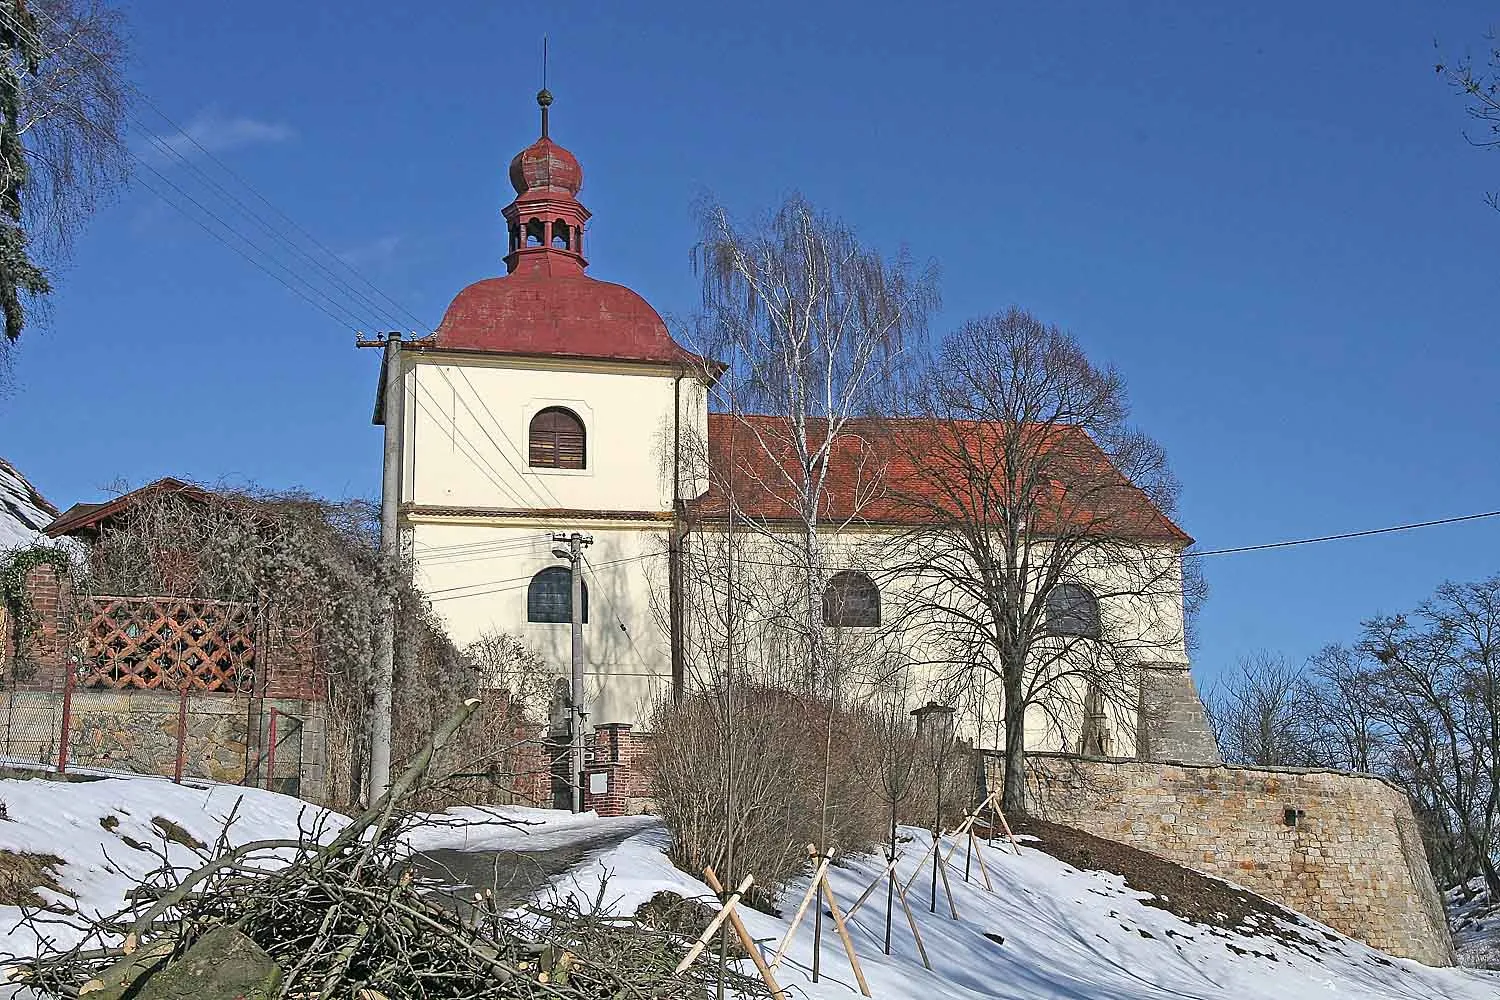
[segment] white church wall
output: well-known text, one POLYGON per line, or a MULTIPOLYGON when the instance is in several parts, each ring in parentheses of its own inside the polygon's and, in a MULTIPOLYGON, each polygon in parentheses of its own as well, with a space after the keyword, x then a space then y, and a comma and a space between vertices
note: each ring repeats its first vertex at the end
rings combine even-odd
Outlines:
MULTIPOLYGON (((663 367, 622 364, 476 357, 414 353, 407 354, 403 500, 418 509, 408 514, 419 581, 460 646, 491 630, 511 631, 529 644, 560 677, 569 672, 569 626, 526 621, 526 584, 543 567, 562 564, 552 553, 551 531, 585 531, 596 539, 588 552, 591 620, 585 630, 586 686, 592 723, 643 722, 653 700, 669 693, 671 658, 665 620, 667 528, 671 502, 674 372, 663 367), (585 420, 587 466, 581 470, 531 469, 527 461, 527 429, 532 414, 551 405, 567 406, 585 420), (487 515, 484 511, 546 508, 577 513, 523 517, 487 515), (605 511, 645 512, 636 520, 599 517, 605 511), (423 508, 455 508, 454 512, 423 512, 423 508)), ((891 630, 909 604, 911 583, 881 571, 892 562, 893 529, 825 527, 823 562, 831 572, 846 568, 865 570, 881 584, 884 628, 876 636, 830 635, 828 640, 868 668, 893 657, 875 647, 896 644, 910 663, 907 698, 914 706, 932 698, 958 705, 960 733, 985 745, 998 745, 1001 699, 998 678, 957 686, 949 635, 934 627, 891 630)), ((1105 560, 1078 568, 1078 579, 1103 597, 1102 612, 1124 623, 1118 634, 1134 638, 1141 662, 1188 665, 1182 634, 1180 562, 1170 547, 1140 547, 1133 561, 1105 560), (1149 596, 1137 595, 1142 574, 1157 580, 1149 596)), ((738 538, 744 572, 770 603, 791 601, 790 551, 745 527, 738 538)), ((707 431, 705 386, 694 378, 682 378, 680 388, 684 497, 698 496, 706 485, 699 468, 707 431)), ((1084 691, 1064 686, 1053 714, 1035 707, 1027 715, 1028 744, 1037 749, 1076 750, 1084 691)), ((1115 753, 1132 751, 1135 706, 1124 683, 1104 707, 1115 753)), ((700 553, 717 544, 715 530, 700 532, 688 544, 700 553)), ((851 698, 873 697, 869 683, 851 682, 851 698)), ((707 579, 688 579, 688 589, 714 585, 707 579)), ((773 631, 763 639, 767 650, 781 643, 773 631)))
MULTIPOLYGON (((566 369, 554 358, 545 369, 516 358, 463 358, 407 354, 403 500, 416 505, 470 508, 558 508, 597 511, 665 511, 671 508, 672 413, 675 373, 668 367, 580 362, 566 369), (580 416, 585 426, 585 469, 532 469, 528 463, 527 437, 530 418, 547 406, 563 406, 580 416)), ((682 379, 683 437, 697 440, 706 435, 706 406, 703 387, 695 378, 682 379)))
POLYGON ((463 521, 413 518, 413 551, 419 584, 443 619, 453 640, 461 646, 489 631, 505 631, 521 638, 559 678, 570 673, 571 630, 568 624, 527 622, 527 584, 539 570, 567 563, 552 554, 552 530, 591 534, 595 542, 585 550, 590 616, 584 628, 586 693, 591 724, 641 721, 654 698, 670 693, 670 653, 666 632, 651 610, 649 596, 654 586, 666 585, 666 532, 658 525, 621 527, 617 522, 566 519, 500 523, 478 519, 463 521))

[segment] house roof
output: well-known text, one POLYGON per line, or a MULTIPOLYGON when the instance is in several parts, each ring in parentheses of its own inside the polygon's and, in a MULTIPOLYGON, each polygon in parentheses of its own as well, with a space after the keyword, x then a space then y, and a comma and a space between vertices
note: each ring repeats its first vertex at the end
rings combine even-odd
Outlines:
MULTIPOLYGON (((831 450, 820 517, 830 521, 915 526, 985 509, 960 485, 967 470, 982 464, 957 457, 994 453, 1001 425, 969 422, 855 420, 848 423, 831 450)), ((1045 446, 1056 453, 1048 468, 1052 493, 1036 515, 1070 522, 1074 530, 1099 530, 1123 537, 1187 546, 1193 540, 1119 471, 1089 435, 1077 426, 1048 427, 1045 446)), ((688 505, 699 517, 726 517, 730 508, 726 493, 734 494, 740 514, 766 521, 799 520, 794 485, 799 479, 789 420, 772 415, 709 414, 709 462, 715 471, 709 491, 688 505)), ((1037 524, 1033 529, 1044 534, 1058 534, 1059 525, 1037 524)), ((810 432, 816 437, 822 424, 816 421, 810 432)))
POLYGON ((42 530, 59 512, 8 460, 0 457, 0 551, 24 547, 42 539, 42 530))
POLYGON ((53 520, 43 529, 48 536, 54 538, 95 533, 105 522, 121 515, 132 505, 142 499, 159 494, 182 494, 191 499, 206 500, 212 497, 212 493, 204 488, 170 477, 166 477, 133 491, 104 502, 75 504, 53 520))

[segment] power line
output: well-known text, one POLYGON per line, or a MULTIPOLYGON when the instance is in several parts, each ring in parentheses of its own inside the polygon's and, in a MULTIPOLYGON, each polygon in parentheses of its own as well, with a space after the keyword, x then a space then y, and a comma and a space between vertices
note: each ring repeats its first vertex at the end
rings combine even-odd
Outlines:
MULTIPOLYGON (((599 586, 595 564, 584 554, 583 559, 585 570, 595 583, 594 592, 608 608, 610 616, 614 618, 620 629, 627 636, 627 642, 638 663, 643 663, 644 659, 634 641, 633 635, 622 619, 609 597, 605 589, 599 586)), ((665 553, 643 553, 635 558, 643 558, 650 555, 660 555, 665 553)), ((605 563, 600 565, 613 565, 627 560, 616 560, 615 563, 605 563)))
MULTIPOLYGON (((387 325, 394 315, 370 297, 334 273, 324 262, 309 253, 263 216, 248 205, 189 159, 171 142, 161 136, 140 118, 127 111, 123 113, 128 123, 160 152, 180 163, 188 172, 206 183, 257 224, 268 235, 322 273, 325 279, 348 302, 342 303, 325 288, 319 288, 304 275, 297 273, 270 250, 262 246, 235 226, 231 225, 192 196, 135 153, 130 153, 130 157, 185 198, 229 232, 268 258, 280 269, 291 276, 312 293, 301 291, 271 271, 263 263, 253 258, 226 240, 178 204, 150 184, 143 184, 149 191, 191 220, 219 241, 234 250, 257 267, 294 291, 341 325, 349 324, 348 317, 359 311, 375 317, 380 325, 387 325), (333 308, 347 316, 344 320, 333 315, 324 303, 332 304, 333 308), (360 308, 348 310, 347 303, 354 303, 360 308), (313 297, 321 298, 321 303, 313 297)), ((180 135, 218 166, 227 175, 240 184, 306 238, 326 255, 334 259, 343 268, 411 319, 417 319, 412 313, 372 283, 347 261, 331 250, 268 199, 258 190, 205 147, 186 129, 165 112, 144 90, 126 81, 126 86, 180 135)), ((27 30, 6 13, 0 13, 0 20, 19 33, 27 30)), ((83 45, 82 52, 103 66, 107 66, 99 55, 83 45)), ((34 14, 53 27, 58 27, 57 21, 38 9, 34 14)), ((38 48, 46 49, 39 31, 31 30, 30 34, 38 48)), ((357 328, 361 325, 357 319, 351 325, 357 328)), ((419 328, 426 328, 419 318, 419 328)), ((396 327, 406 324, 395 322, 396 327)))
MULTIPOLYGON (((494 449, 506 463, 517 478, 543 507, 549 506, 548 500, 542 496, 536 485, 525 475, 517 467, 477 415, 449 377, 443 365, 436 366, 438 373, 453 392, 454 398, 464 406, 466 412, 489 441, 494 449)), ((505 434, 498 422, 475 390, 475 398, 505 439, 505 434)), ((551 502, 551 506, 561 506, 554 497, 551 502)), ((465 381, 472 391, 472 383, 464 376, 465 381)), ((454 427, 457 427, 455 414, 454 427)))
POLYGON ((1183 558, 1214 556, 1282 548, 1406 531, 1422 528, 1458 523, 1500 516, 1500 510, 1472 514, 1413 523, 1306 538, 1196 552, 1183 552, 1183 558))
MULTIPOLYGON (((425 593, 429 600, 438 601, 480 596, 519 588, 536 576, 532 573, 521 576, 484 581, 427 591, 425 593), (494 590, 484 590, 471 593, 452 593, 477 587, 489 587, 498 584, 494 590), (448 595, 435 597, 431 595, 448 595)), ((609 566, 620 565, 658 556, 664 556, 666 553, 648 552, 595 564, 596 568, 609 566)))
MULTIPOLYGON (((308 253, 193 162, 168 141, 143 124, 133 116, 129 116, 137 131, 144 133, 153 146, 163 154, 173 159, 190 173, 203 181, 261 229, 271 240, 276 241, 321 273, 329 286, 383 326, 402 326, 401 322, 392 322, 394 316, 335 274, 320 260, 308 253)), ((199 148, 203 148, 191 135, 183 130, 182 135, 199 148)), ((158 172, 137 155, 132 154, 137 163, 158 172)), ((328 295, 327 289, 319 289, 323 294, 328 295)), ((303 281, 310 285, 308 278, 302 277, 303 281)))
MULTIPOLYGON (((503 496, 515 498, 513 492, 501 479, 498 472, 483 456, 477 447, 455 424, 451 427, 455 442, 466 457, 470 459, 476 469, 488 479, 503 496)), ((412 398, 420 410, 441 426, 439 418, 422 400, 420 392, 413 392, 412 398)), ((438 402, 433 397, 429 389, 426 396, 438 407, 438 402)))
MULTIPOLYGON (((456 370, 486 414, 494 424, 502 439, 515 450, 517 458, 521 457, 520 450, 505 433, 498 420, 472 383, 464 369, 460 366, 456 370)), ((551 506, 560 509, 563 505, 544 480, 539 482, 540 488, 547 494, 544 498, 537 489, 537 485, 532 480, 525 477, 505 452, 504 448, 491 437, 491 441, 514 470, 531 486, 533 491, 543 503, 545 507, 550 499, 551 506)), ((443 371, 446 379, 445 368, 440 367, 439 371, 443 371)))
POLYGON ((481 540, 443 545, 420 545, 417 547, 430 557, 442 559, 452 556, 465 555, 489 550, 539 545, 550 541, 550 534, 535 533, 525 536, 502 539, 481 540))
MULTIPOLYGON (((358 327, 358 321, 351 323, 347 313, 342 317, 335 315, 334 310, 344 311, 324 295, 323 302, 289 282, 253 256, 231 242, 203 221, 166 196, 163 192, 142 180, 143 185, 165 203, 176 210, 224 246, 237 254, 258 269, 320 311, 341 326, 358 327)), ((258 251, 265 253, 252 242, 247 240, 233 228, 154 168, 133 157, 161 180, 197 206, 227 230, 258 251)))

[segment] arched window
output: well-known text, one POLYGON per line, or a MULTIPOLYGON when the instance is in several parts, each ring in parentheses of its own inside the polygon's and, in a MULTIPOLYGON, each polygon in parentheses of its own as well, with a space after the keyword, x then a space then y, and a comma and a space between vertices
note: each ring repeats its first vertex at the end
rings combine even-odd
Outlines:
POLYGON ((554 248, 566 250, 570 249, 570 241, 569 230, 566 220, 558 219, 552 223, 552 244, 554 248))
POLYGON ((868 575, 857 571, 840 571, 831 577, 823 595, 823 616, 825 625, 847 627, 874 627, 880 625, 880 595, 877 587, 868 575))
POLYGON ((1097 597, 1086 588, 1078 584, 1064 583, 1053 587, 1046 600, 1046 630, 1053 635, 1098 639, 1100 635, 1100 618, 1097 597))
MULTIPOLYGON (((527 621, 541 623, 572 623, 571 578, 571 569, 560 566, 551 566, 540 571, 531 580, 527 589, 527 621)), ((589 603, 587 583, 582 580, 582 622, 586 624, 589 619, 589 603)))
POLYGON ((526 225, 526 246, 545 246, 545 232, 544 223, 537 219, 530 219, 526 225))
POLYGON ((560 407, 548 407, 537 412, 531 420, 529 430, 529 466, 541 468, 580 469, 585 468, 585 432, 582 420, 573 411, 560 407))

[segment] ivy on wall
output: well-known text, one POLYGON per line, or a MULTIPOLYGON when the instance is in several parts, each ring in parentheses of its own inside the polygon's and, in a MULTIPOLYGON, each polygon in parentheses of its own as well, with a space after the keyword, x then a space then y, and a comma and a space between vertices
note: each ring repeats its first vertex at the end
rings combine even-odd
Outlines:
POLYGON ((38 566, 51 565, 60 577, 69 572, 72 564, 69 555, 60 545, 35 544, 0 555, 0 601, 14 623, 13 632, 17 664, 22 662, 40 619, 26 588, 26 579, 31 570, 38 566))

